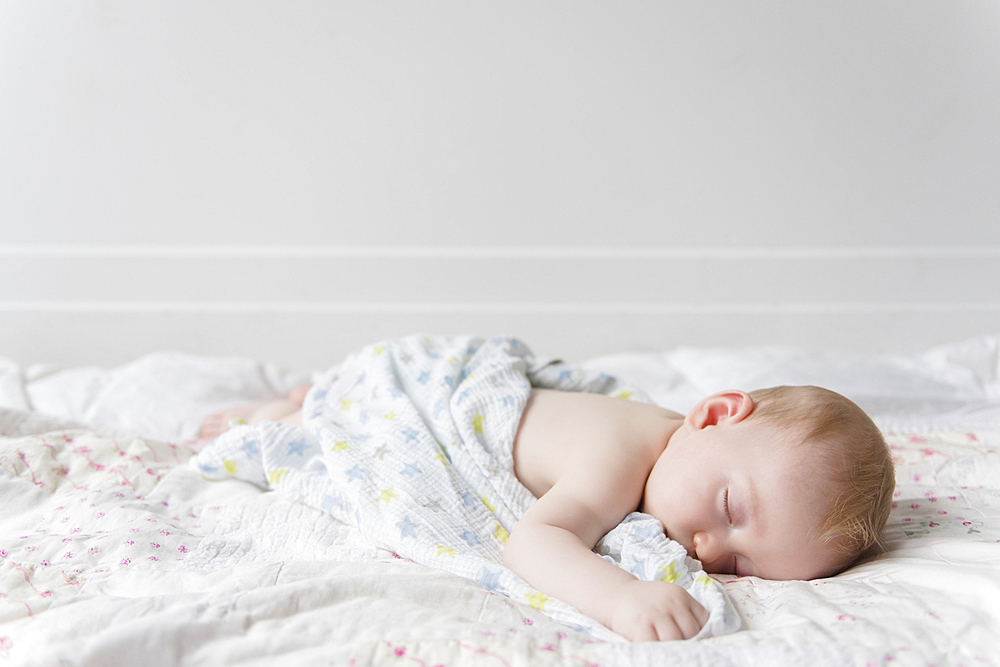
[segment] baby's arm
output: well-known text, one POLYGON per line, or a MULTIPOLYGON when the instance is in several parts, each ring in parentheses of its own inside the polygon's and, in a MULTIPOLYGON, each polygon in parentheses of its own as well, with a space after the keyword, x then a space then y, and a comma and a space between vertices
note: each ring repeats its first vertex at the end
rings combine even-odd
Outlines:
POLYGON ((620 521, 637 503, 619 493, 622 487, 610 482, 607 474, 588 474, 585 470, 564 476, 525 513, 510 535, 504 552, 504 563, 537 589, 571 605, 632 641, 645 641, 690 638, 698 632, 709 617, 705 609, 682 588, 672 583, 640 581, 624 570, 606 561, 591 550, 597 541, 620 521))

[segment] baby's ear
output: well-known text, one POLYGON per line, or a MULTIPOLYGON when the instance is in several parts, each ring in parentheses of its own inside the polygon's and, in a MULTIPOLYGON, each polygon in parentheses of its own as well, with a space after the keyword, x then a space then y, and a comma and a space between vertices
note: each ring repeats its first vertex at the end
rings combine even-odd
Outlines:
POLYGON ((689 412, 685 419, 689 426, 699 430, 708 426, 713 426, 738 423, 747 417, 752 412, 754 405, 753 399, 745 392, 737 390, 728 390, 711 395, 704 399, 689 412))

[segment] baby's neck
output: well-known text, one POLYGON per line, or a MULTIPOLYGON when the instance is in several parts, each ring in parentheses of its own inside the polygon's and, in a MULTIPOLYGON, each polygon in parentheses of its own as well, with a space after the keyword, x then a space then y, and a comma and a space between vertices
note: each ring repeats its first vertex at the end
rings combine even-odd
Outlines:
POLYGON ((662 443, 657 454, 658 455, 669 447, 670 442, 682 427, 684 423, 684 416, 672 411, 664 409, 665 423, 662 431, 660 437, 662 443))

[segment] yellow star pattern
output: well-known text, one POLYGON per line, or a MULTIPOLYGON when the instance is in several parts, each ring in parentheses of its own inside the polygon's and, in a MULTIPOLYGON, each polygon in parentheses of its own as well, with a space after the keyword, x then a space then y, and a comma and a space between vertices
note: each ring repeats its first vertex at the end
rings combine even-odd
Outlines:
POLYGON ((677 573, 676 574, 674 563, 670 562, 666 566, 662 566, 658 569, 663 572, 663 576, 659 580, 671 583, 676 582, 681 576, 677 573))
POLYGON ((383 346, 377 346, 373 348, 373 356, 377 356, 381 354, 385 349, 385 347, 383 346))
POLYGON ((397 415, 396 414, 392 412, 384 415, 383 416, 384 419, 391 420, 395 419, 397 415))
POLYGON ((509 535, 508 531, 504 528, 498 523, 495 523, 496 529, 494 533, 494 537, 500 541, 505 546, 507 542, 509 535))
POLYGON ((530 607, 540 611, 544 611, 544 607, 547 602, 551 601, 551 598, 549 598, 540 592, 536 592, 533 594, 524 594, 528 601, 530 607))
POLYGON ((230 475, 235 475, 237 471, 237 465, 235 461, 227 459, 223 459, 225 469, 230 475))
POLYGON ((454 558, 456 552, 454 548, 449 547, 442 545, 437 545, 437 556, 447 555, 454 558))
POLYGON ((378 502, 384 500, 387 504, 394 498, 400 497, 394 491, 394 486, 390 486, 388 489, 384 489, 380 491, 380 497, 375 501, 378 502))
POLYGON ((341 411, 348 411, 353 401, 349 399, 340 399, 341 407, 341 411))
POLYGON ((471 422, 474 428, 475 432, 481 434, 484 432, 482 427, 485 417, 480 415, 477 410, 474 417, 471 422))
POLYGON ((496 507, 490 504, 486 495, 484 495, 483 498, 483 502, 486 507, 492 512, 496 512, 496 507))
POLYGON ((283 468, 279 468, 279 469, 268 471, 268 475, 269 483, 273 485, 277 485, 281 480, 289 471, 283 468))
POLYGON ((623 390, 616 395, 616 397, 624 399, 629 399, 633 396, 633 392, 623 390))
POLYGON ((332 452, 342 453, 350 448, 347 441, 335 441, 333 445, 330 450, 332 452))
POLYGON ((703 583, 706 588, 710 586, 714 582, 708 575, 704 575, 694 581, 703 583))

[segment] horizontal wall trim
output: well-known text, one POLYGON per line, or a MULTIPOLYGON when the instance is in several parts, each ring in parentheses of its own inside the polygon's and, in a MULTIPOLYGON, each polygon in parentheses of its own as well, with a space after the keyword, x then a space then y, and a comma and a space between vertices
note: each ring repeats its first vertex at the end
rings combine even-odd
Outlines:
POLYGON ((1000 313, 1000 302, 976 303, 899 303, 881 304, 859 303, 742 303, 676 304, 640 303, 589 303, 583 304, 561 303, 548 304, 530 303, 404 303, 382 302, 377 303, 271 302, 234 303, 230 302, 151 303, 147 302, 0 302, 0 312, 41 313, 263 313, 307 313, 463 314, 556 314, 561 313, 584 314, 672 314, 777 313, 805 314, 868 313, 936 313, 969 312, 1000 313))
POLYGON ((695 312, 597 313, 547 309, 534 312, 300 312, 191 311, 177 312, 73 311, 61 312, 0 312, 0 355, 23 365, 37 362, 67 366, 98 364, 108 366, 130 362, 152 351, 168 349, 215 356, 247 357, 304 369, 325 369, 364 344, 416 333, 474 333, 487 336, 506 334, 521 337, 537 354, 578 361, 598 355, 635 351, 662 351, 682 346, 729 347, 788 345, 818 350, 834 349, 856 353, 921 352, 932 346, 1000 332, 1000 310, 919 312, 909 308, 894 312, 870 310, 859 312, 813 312, 807 307, 802 313, 773 308, 770 312, 695 312))
POLYGON ((419 247, 397 246, 258 246, 138 245, 65 246, 53 245, 0 245, 0 257, 33 258, 57 258, 68 257, 91 258, 318 258, 402 258, 453 259, 460 258, 521 259, 694 259, 703 258, 726 259, 756 259, 779 258, 793 259, 880 258, 893 259, 918 258, 1000 258, 1000 246, 836 247, 686 247, 666 248, 624 247, 435 246, 419 247))
POLYGON ((821 307, 831 304, 868 304, 872 308, 942 304, 994 304, 1000 302, 995 283, 1000 270, 1000 255, 972 254, 961 256, 831 257, 625 257, 366 257, 134 256, 12 256, 0 259, 0 304, 77 304, 205 304, 204 309, 222 304, 320 304, 429 304, 533 304, 538 308, 581 307, 622 304, 644 309, 649 303, 686 312, 705 304, 731 309, 732 304, 809 304, 821 307))

